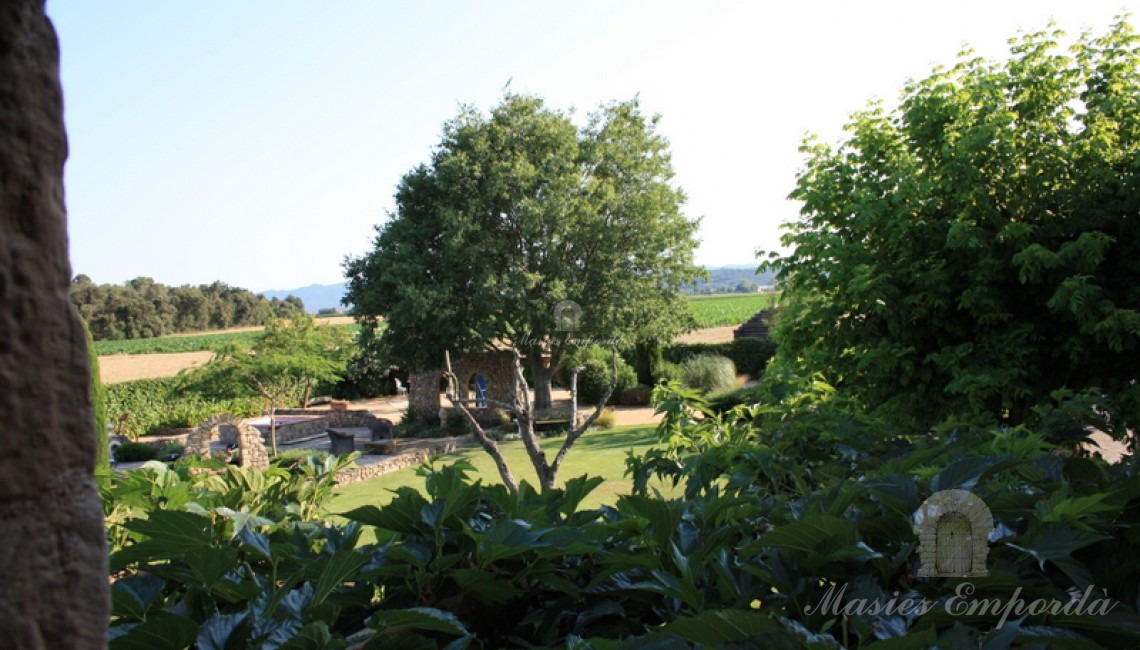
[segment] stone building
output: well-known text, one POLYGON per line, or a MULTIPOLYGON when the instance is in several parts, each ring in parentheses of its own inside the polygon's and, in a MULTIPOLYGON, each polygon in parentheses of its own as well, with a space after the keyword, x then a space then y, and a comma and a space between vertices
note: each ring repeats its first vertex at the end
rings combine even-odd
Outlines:
MULTIPOLYGON (((510 350, 496 350, 487 352, 461 354, 452 356, 452 368, 460 385, 461 396, 467 399, 477 399, 477 387, 481 377, 488 399, 511 404, 514 398, 514 352, 510 350)), ((408 390, 409 405, 415 418, 433 422, 437 419, 441 404, 440 394, 446 390, 442 368, 411 371, 408 390)))

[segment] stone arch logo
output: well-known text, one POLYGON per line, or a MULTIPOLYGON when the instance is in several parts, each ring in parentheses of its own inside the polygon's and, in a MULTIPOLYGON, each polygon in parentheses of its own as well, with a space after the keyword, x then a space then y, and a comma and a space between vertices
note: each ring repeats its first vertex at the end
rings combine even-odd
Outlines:
POLYGON ((569 300, 562 300, 555 305, 553 312, 557 331, 574 331, 578 329, 582 311, 580 306, 575 301, 569 300))
POLYGON ((971 577, 988 575, 986 560, 988 553, 988 539, 994 528, 991 512, 982 500, 968 491, 957 489, 937 491, 922 504, 915 514, 916 531, 919 541, 920 564, 917 575, 921 577, 971 577))

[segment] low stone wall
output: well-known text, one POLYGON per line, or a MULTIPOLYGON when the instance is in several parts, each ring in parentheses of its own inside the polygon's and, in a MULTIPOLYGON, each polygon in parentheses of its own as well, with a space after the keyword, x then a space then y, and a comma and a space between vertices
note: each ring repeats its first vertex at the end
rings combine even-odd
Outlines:
MULTIPOLYGON (((322 417, 314 419, 285 425, 279 425, 276 430, 278 444, 288 443, 299 439, 321 434, 330 426, 328 419, 322 417)), ((268 431, 263 436, 268 443, 268 431)))
POLYGON ((367 427, 373 422, 380 419, 366 410, 350 410, 340 411, 308 409, 277 409, 275 413, 279 416, 294 416, 299 415, 316 416, 314 419, 296 423, 278 426, 277 431, 278 444, 286 443, 299 439, 321 434, 330 427, 346 428, 367 427))
POLYGON ((364 427, 374 420, 380 419, 367 410, 362 409, 338 411, 319 409, 278 409, 274 412, 279 416, 294 415, 301 415, 316 416, 326 419, 330 427, 364 427))
MULTIPOLYGON (((417 466, 427 461, 433 456, 452 452, 461 447, 472 444, 472 436, 453 437, 429 442, 422 447, 385 458, 379 461, 344 469, 337 473, 336 478, 337 484, 344 485, 373 478, 405 468, 417 466)), ((358 463, 363 459, 357 459, 358 463)))

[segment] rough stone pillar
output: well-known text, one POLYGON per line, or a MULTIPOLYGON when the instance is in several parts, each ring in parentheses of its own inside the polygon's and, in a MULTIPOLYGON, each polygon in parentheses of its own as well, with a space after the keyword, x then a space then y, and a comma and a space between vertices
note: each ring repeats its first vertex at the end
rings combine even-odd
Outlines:
POLYGON ((59 49, 54 30, 46 16, 43 0, 0 0, 0 411, 5 419, 0 429, 0 646, 25 650, 67 650, 105 647, 109 602, 102 510, 92 477, 96 452, 84 332, 68 296, 70 278, 62 174, 67 152, 59 71, 59 49))

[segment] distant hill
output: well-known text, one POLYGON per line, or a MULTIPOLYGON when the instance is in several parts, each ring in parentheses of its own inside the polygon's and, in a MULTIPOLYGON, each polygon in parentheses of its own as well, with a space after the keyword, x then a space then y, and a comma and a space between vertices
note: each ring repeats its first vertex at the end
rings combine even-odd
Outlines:
POLYGON ((340 302, 346 291, 346 282, 327 285, 311 285, 295 289, 262 291, 261 295, 269 299, 276 297, 283 299, 290 295, 299 297, 303 302, 307 312, 316 313, 322 309, 334 308, 340 310, 346 309, 340 302))
MULTIPOLYGON (((695 294, 724 293, 738 292, 742 290, 755 291, 757 287, 774 285, 774 273, 755 274, 756 265, 735 265, 719 267, 706 267, 711 276, 710 282, 700 281, 683 289, 686 293, 695 294)), ((340 302, 346 291, 346 282, 326 285, 311 285, 299 288, 283 290, 269 290, 260 293, 268 299, 277 298, 283 299, 291 295, 301 298, 308 312, 315 313, 322 309, 334 308, 340 310, 346 309, 340 302)))
POLYGON ((762 287, 775 285, 775 273, 770 271, 762 274, 755 274, 757 264, 750 265, 735 265, 719 267, 705 267, 710 274, 710 278, 707 282, 702 280, 683 288, 684 293, 695 294, 711 294, 716 293, 753 292, 762 287))

